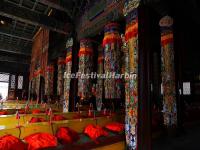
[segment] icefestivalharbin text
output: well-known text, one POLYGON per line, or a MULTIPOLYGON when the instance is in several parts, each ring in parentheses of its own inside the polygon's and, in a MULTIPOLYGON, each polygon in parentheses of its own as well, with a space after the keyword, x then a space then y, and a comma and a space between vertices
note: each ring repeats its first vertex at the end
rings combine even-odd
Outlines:
POLYGON ((87 73, 85 74, 80 72, 74 73, 69 73, 65 72, 64 74, 64 78, 68 78, 75 79, 73 78, 82 79, 97 79, 95 78, 100 79, 135 79, 137 78, 137 74, 133 73, 127 73, 121 74, 114 72, 107 72, 103 74, 98 74, 95 72, 87 73))

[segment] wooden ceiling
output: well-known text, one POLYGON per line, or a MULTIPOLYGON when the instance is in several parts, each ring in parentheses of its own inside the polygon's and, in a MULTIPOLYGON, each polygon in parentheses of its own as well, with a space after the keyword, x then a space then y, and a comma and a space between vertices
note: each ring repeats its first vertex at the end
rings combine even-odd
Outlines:
MULTIPOLYGON (((4 65, 6 68, 12 66, 16 66, 20 64, 26 65, 30 65, 30 60, 32 45, 33 40, 35 35, 41 26, 42 27, 47 28, 52 31, 59 32, 57 33, 68 35, 70 26, 74 17, 77 16, 80 11, 88 1, 84 0, 61 0, 57 1, 53 0, 2 0, 0 3, 0 59, 0 63, 4 62, 8 62, 9 66, 4 65), (62 12, 66 19, 57 18, 49 14, 54 14, 57 12, 62 12), (20 58, 23 58, 24 61, 20 61, 20 58)), ((0 67, 3 69, 3 64, 0 67)))

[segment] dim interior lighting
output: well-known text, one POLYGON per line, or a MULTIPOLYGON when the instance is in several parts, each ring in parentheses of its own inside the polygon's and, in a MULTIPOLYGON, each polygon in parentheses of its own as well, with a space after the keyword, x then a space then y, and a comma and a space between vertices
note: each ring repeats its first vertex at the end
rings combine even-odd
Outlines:
POLYGON ((4 25, 5 23, 5 21, 1 20, 0 23, 4 25))

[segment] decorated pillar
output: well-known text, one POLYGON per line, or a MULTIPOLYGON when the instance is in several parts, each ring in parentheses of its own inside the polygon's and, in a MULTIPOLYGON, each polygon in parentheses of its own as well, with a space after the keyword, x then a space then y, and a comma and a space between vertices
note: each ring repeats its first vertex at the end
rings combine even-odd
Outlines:
MULTIPOLYGON (((122 74, 129 74, 129 51, 128 47, 127 42, 125 39, 125 37, 126 36, 122 35, 122 39, 123 45, 122 44, 123 59, 123 65, 122 74)), ((130 98, 130 91, 129 82, 129 78, 124 77, 126 78, 124 78, 125 92, 125 100, 129 100, 130 98)))
POLYGON ((137 8, 139 5, 139 0, 126 0, 125 3, 124 10, 124 14, 126 18, 126 22, 125 41, 126 39, 125 47, 125 51, 128 51, 128 62, 126 66, 126 71, 128 71, 130 75, 136 75, 132 78, 126 79, 126 88, 129 88, 129 90, 126 89, 126 97, 125 106, 126 112, 125 123, 125 127, 126 141, 128 149, 135 150, 137 149, 137 134, 138 114, 138 12, 137 8))
MULTIPOLYGON (((103 92, 103 79, 99 78, 97 78, 96 94, 96 102, 97 110, 100 111, 102 106, 103 92)), ((103 64, 104 66, 103 60, 104 62, 103 54, 103 50, 102 46, 99 46, 98 49, 98 66, 97 73, 99 74, 103 74, 103 64)))
POLYGON ((92 41, 89 39, 82 39, 80 42, 80 48, 78 56, 79 56, 79 71, 77 71, 81 74, 81 78, 79 78, 78 83, 78 95, 82 98, 87 98, 91 96, 92 91, 92 87, 91 78, 89 78, 86 76, 84 75, 90 74, 93 70, 93 54, 92 41))
MULTIPOLYGON (((35 100, 33 99, 33 94, 36 94, 36 78, 34 74, 31 82, 32 82, 32 85, 31 85, 31 100, 35 100)), ((35 74, 35 73, 34 73, 35 74)))
POLYGON ((173 30, 172 28, 173 24, 173 20, 170 16, 166 16, 162 18, 159 23, 161 30, 161 53, 162 69, 161 67, 162 75, 163 97, 163 108, 164 124, 169 127, 172 127, 177 125, 177 113, 176 98, 175 79, 174 57, 174 51, 173 34, 173 30))
POLYGON ((120 74, 120 52, 122 41, 121 43, 121 38, 119 32, 119 25, 116 23, 109 23, 109 24, 105 26, 104 33, 103 45, 104 51, 104 55, 105 59, 104 64, 104 70, 107 75, 108 73, 111 78, 107 78, 104 80, 105 94, 105 98, 108 99, 120 99, 121 97, 121 82, 120 78, 117 79, 112 77, 114 77, 118 75, 116 74, 120 74))
POLYGON ((54 70, 54 66, 52 65, 50 65, 46 67, 46 76, 45 81, 46 79, 45 84, 45 93, 48 97, 52 95, 53 95, 53 84, 54 70))
POLYGON ((71 38, 69 38, 66 44, 66 54, 65 65, 66 63, 65 68, 64 84, 64 98, 65 100, 63 106, 63 112, 68 112, 69 110, 69 101, 70 91, 70 87, 71 79, 69 75, 71 75, 72 65, 72 53, 73 39, 71 38))
POLYGON ((64 77, 65 63, 65 59, 61 57, 59 57, 58 60, 57 64, 58 66, 58 73, 57 88, 57 96, 58 94, 61 98, 63 96, 64 88, 64 77))
POLYGON ((39 99, 39 94, 40 90, 39 92, 40 88, 40 80, 41 72, 42 72, 40 67, 39 66, 35 72, 34 71, 35 85, 34 89, 35 91, 33 92, 37 92, 34 94, 37 94, 37 99, 39 99))

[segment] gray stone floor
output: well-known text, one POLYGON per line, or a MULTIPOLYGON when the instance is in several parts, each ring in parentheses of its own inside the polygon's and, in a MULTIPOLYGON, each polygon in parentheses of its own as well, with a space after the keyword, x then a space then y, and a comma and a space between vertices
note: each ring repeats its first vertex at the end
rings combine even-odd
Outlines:
POLYGON ((185 131, 182 132, 179 136, 175 137, 168 138, 164 137, 153 141, 153 150, 200 150, 200 124, 198 123, 196 124, 190 125, 186 127, 185 126, 185 131))

